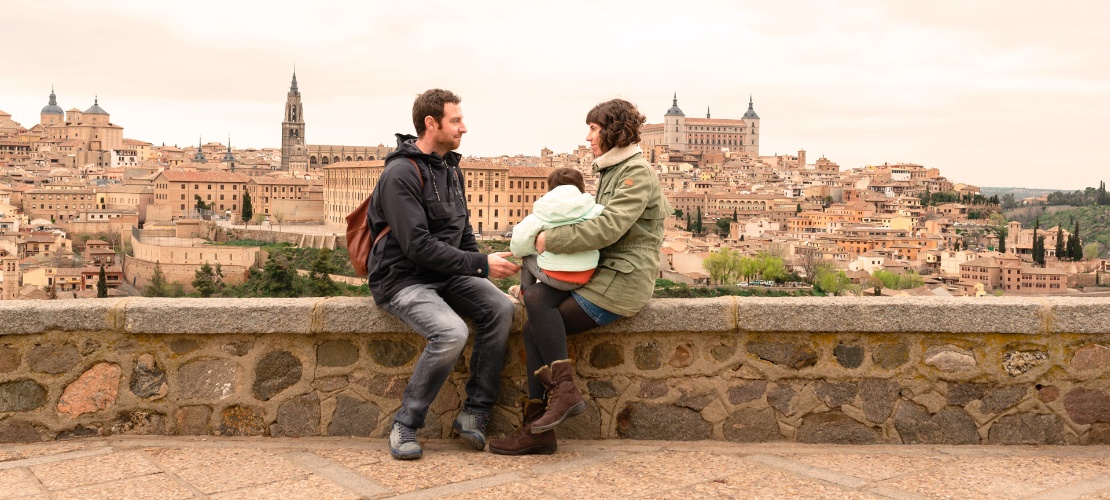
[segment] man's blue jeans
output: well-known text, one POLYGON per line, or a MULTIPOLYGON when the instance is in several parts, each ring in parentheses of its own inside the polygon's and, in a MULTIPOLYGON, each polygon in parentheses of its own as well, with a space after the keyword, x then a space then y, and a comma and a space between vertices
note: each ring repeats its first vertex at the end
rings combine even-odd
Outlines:
POLYGON ((488 414, 497 398, 500 388, 500 379, 515 309, 510 299, 487 279, 467 276, 454 276, 441 283, 413 285, 402 290, 382 307, 399 318, 427 340, 427 345, 417 361, 394 420, 412 428, 423 428, 428 409, 453 369, 466 344, 469 330, 462 317, 471 318, 476 330, 470 364, 470 377, 467 383, 464 410, 473 414, 488 414))

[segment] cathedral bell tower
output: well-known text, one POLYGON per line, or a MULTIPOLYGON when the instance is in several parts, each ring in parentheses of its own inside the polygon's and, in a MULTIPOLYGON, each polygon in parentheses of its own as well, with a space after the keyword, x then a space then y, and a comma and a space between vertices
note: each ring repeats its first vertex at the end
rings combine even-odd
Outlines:
POLYGON ((308 163, 307 158, 307 150, 304 137, 305 127, 301 97, 297 84, 296 74, 294 69, 291 85, 287 97, 282 125, 282 137, 281 170, 286 171, 294 170, 303 172, 307 170, 308 163))

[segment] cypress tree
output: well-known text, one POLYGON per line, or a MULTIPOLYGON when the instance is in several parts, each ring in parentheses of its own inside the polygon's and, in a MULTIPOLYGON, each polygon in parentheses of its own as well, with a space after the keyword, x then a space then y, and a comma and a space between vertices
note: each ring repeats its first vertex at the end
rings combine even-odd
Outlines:
POLYGON ((1055 254, 1058 260, 1062 260, 1067 257, 1065 250, 1066 250, 1062 226, 1058 225, 1058 229, 1055 246, 1055 254))
POLYGON ((250 196, 248 191, 244 190, 243 193, 243 199, 242 218, 245 224, 249 224, 250 221, 253 216, 253 208, 250 196))
POLYGON ((1080 261, 1083 257, 1082 243, 1079 236, 1079 223, 1077 220, 1075 223, 1073 232, 1068 242, 1069 246, 1068 251, 1070 258, 1075 261, 1080 261))
POLYGON ((97 285, 97 298, 108 298, 108 288, 106 278, 106 274, 105 269, 102 263, 99 270, 99 275, 97 285))

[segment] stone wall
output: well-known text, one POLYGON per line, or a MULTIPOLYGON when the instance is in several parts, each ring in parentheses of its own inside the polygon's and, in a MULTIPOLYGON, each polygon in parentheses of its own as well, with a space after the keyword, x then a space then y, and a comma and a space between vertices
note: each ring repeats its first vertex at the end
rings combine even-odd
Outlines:
MULTIPOLYGON (((564 438, 707 439, 747 442, 792 441, 809 443, 1110 444, 1110 298, 725 298, 696 300, 658 299, 636 316, 572 338, 570 351, 576 360, 578 386, 587 396, 588 411, 567 421, 557 432, 564 438)), ((384 436, 424 340, 364 298, 215 300, 126 298, 73 301, 4 301, 0 306, 0 442, 32 441, 119 434, 316 436, 384 436)), ((518 399, 525 389, 521 329, 523 310, 517 317, 490 435, 507 433, 518 420, 518 399)), ((464 395, 468 350, 432 407, 423 436, 448 436, 464 395)))

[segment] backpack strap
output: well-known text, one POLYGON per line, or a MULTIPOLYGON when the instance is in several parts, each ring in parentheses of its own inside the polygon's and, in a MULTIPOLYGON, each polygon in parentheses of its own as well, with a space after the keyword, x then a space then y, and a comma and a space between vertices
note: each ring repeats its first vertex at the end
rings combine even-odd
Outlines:
MULTIPOLYGON (((378 234, 372 243, 371 248, 374 246, 384 237, 391 231, 391 227, 387 224, 380 234, 378 234)), ((421 188, 423 189, 424 185, 425 185, 423 177, 417 163, 411 158, 405 158, 411 162, 417 174, 420 181, 421 188)))

